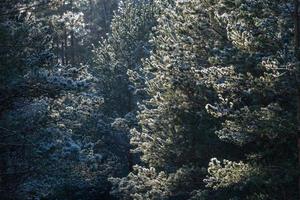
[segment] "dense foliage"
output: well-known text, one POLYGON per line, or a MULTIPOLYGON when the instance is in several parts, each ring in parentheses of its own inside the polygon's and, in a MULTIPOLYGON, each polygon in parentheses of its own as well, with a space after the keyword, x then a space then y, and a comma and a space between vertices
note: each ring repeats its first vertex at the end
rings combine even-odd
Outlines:
POLYGON ((300 7, 298 0, 85 0, 54 0, 50 1, 2 0, 0 6, 0 199, 114 199, 137 200, 295 200, 300 198, 299 158, 300 154, 300 93, 299 89, 300 7))

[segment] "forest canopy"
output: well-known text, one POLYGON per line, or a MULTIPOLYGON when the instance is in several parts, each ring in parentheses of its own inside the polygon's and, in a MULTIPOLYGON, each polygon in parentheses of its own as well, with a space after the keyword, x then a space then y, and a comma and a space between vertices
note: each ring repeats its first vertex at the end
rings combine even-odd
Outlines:
POLYGON ((0 199, 7 200, 298 200, 300 196, 300 0, 0 0, 0 199))

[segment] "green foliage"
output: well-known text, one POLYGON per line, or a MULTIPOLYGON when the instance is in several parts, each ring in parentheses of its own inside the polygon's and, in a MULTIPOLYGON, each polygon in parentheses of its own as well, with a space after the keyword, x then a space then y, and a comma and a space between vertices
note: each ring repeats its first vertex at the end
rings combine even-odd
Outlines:
POLYGON ((258 173, 256 168, 244 163, 241 161, 237 163, 238 162, 234 162, 230 161, 224 159, 222 163, 221 162, 214 158, 210 161, 208 169, 209 177, 208 179, 204 180, 206 182, 207 186, 216 189, 220 188, 229 187, 235 184, 239 183, 246 184, 248 179, 258 173))
POLYGON ((210 117, 205 108, 210 99, 215 98, 210 89, 198 81, 197 72, 200 68, 202 63, 201 56, 206 54, 202 49, 204 40, 196 35, 201 32, 199 22, 203 9, 194 2, 188 5, 172 3, 166 7, 166 2, 155 2, 158 9, 156 30, 150 42, 154 47, 150 57, 144 61, 143 70, 140 74, 145 78, 145 90, 150 98, 145 100, 139 106, 139 111, 137 117, 140 126, 131 130, 131 144, 135 147, 134 152, 141 153, 141 160, 158 174, 165 174, 169 179, 164 183, 155 181, 157 175, 146 177, 145 173, 134 172, 129 176, 120 180, 119 187, 124 195, 136 199, 144 198, 149 199, 188 199, 199 188, 204 188, 203 178, 206 176, 202 169, 213 155, 219 150, 212 150, 208 147, 217 147, 218 143, 213 130, 215 123, 214 119, 210 117), (134 179, 146 179, 150 182, 152 176, 152 184, 148 191, 144 191, 147 187, 147 183, 134 184, 134 179), (152 189, 157 187, 161 188, 161 183, 164 187, 159 195, 152 189), (134 188, 144 188, 141 191, 134 188), (134 186, 123 187, 127 184, 134 186))
MULTIPOLYGON (((177 189, 184 194, 183 199, 193 198, 220 199, 273 199, 296 198, 296 183, 294 179, 296 171, 296 111, 295 59, 293 52, 293 24, 288 5, 280 1, 202 1, 191 0, 187 1, 156 2, 159 8, 157 23, 151 43, 154 47, 149 59, 144 60, 143 73, 146 80, 145 90, 150 98, 141 103, 138 115, 139 128, 132 129, 131 143, 136 147, 133 151, 141 153, 141 157, 145 164, 168 175, 186 165, 197 167, 205 167, 210 157, 224 157, 237 162, 226 159, 224 165, 214 160, 209 164, 206 189, 203 185, 191 180, 189 189, 177 189), (238 146, 234 149, 215 139, 214 132, 222 141, 238 146), (219 151, 218 146, 222 146, 225 152, 219 151)), ((170 199, 175 198, 174 193, 168 193, 165 198, 170 199)), ((131 181, 131 175, 122 181, 131 181)), ((144 174, 135 174, 143 178, 144 174)))
POLYGON ((229 167, 228 163, 221 167, 219 163, 211 164, 208 169, 212 180, 216 179, 217 185, 208 183, 208 187, 227 187, 235 190, 236 199, 243 196, 237 192, 245 191, 249 193, 256 193, 256 197, 246 194, 244 198, 273 199, 296 198, 296 184, 293 178, 295 174, 296 158, 294 153, 296 149, 296 132, 295 93, 296 89, 295 78, 295 59, 293 53, 293 23, 285 3, 280 1, 266 1, 240 1, 232 5, 225 1, 221 3, 211 3, 210 9, 215 11, 213 17, 224 30, 223 35, 228 46, 216 48, 210 59, 211 67, 204 71, 203 76, 207 84, 213 87, 219 98, 213 103, 207 104, 206 108, 211 114, 222 122, 222 126, 216 132, 220 139, 241 146, 243 151, 245 163, 236 169, 229 167), (247 186, 235 189, 228 184, 233 183, 245 184, 247 186), (229 168, 236 172, 235 176, 230 176, 229 168), (258 169, 258 173, 252 173, 254 169, 258 169))
MULTIPOLYGON (((124 142, 119 140, 123 137, 121 132, 114 129, 110 126, 112 120, 102 113, 103 99, 97 87, 98 80, 86 64, 91 58, 91 52, 87 53, 93 44, 87 41, 99 40, 100 36, 88 35, 90 31, 89 11, 85 8, 90 1, 19 1, 1 1, 0 30, 1 34, 0 43, 1 48, 0 57, 0 151, 1 158, 0 165, 0 196, 4 199, 62 199, 79 198, 84 191, 86 197, 92 199, 107 195, 110 186, 107 180, 108 176, 121 176, 126 172, 127 160, 122 158, 125 152, 124 142)), ((112 16, 112 10, 106 9, 107 24, 112 16)), ((93 1, 100 6, 107 2, 93 1)), ((98 28, 104 25, 94 23, 93 27, 98 28)), ((111 5, 116 2, 110 1, 111 5)))
POLYGON ((297 148, 297 105, 299 88, 298 71, 299 59, 295 50, 295 0, 149 0, 83 0, 49 1, 5 0, 0 3, 0 73, 0 196, 6 199, 74 199, 175 200, 276 200, 299 199, 297 148))
POLYGON ((110 114, 112 109, 123 115, 134 110, 137 99, 137 95, 133 95, 136 89, 129 80, 129 76, 140 70, 141 66, 141 60, 149 55, 151 48, 148 42, 151 29, 155 23, 154 19, 155 9, 154 5, 149 1, 145 0, 141 1, 126 0, 119 3, 119 8, 114 17, 111 24, 111 34, 108 35, 108 38, 101 42, 98 48, 94 49, 96 70, 101 83, 101 87, 107 102, 106 108, 110 114))
POLYGON ((114 178, 110 179, 114 186, 111 192, 114 196, 120 199, 129 199, 140 200, 145 199, 149 200, 156 199, 158 200, 163 199, 169 199, 171 195, 174 199, 184 199, 188 198, 187 191, 192 190, 189 188, 191 182, 202 182, 200 178, 205 172, 205 170, 193 167, 194 166, 184 166, 180 168, 175 172, 171 173, 167 173, 162 171, 158 172, 154 167, 147 168, 140 166, 135 165, 133 173, 132 171, 127 177, 123 178, 114 178))

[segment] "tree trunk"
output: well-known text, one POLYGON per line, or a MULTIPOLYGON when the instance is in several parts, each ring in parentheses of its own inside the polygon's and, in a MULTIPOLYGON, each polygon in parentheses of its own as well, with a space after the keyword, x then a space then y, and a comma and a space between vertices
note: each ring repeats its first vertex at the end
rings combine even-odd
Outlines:
POLYGON ((133 160, 133 156, 130 150, 132 148, 130 147, 127 153, 128 164, 128 168, 129 172, 132 172, 133 170, 134 161, 133 160))
MULTIPOLYGON (((297 62, 299 62, 300 60, 299 48, 300 46, 300 40, 299 36, 300 32, 300 26, 299 7, 299 0, 294 0, 294 4, 295 8, 294 8, 295 32, 295 54, 297 58, 297 62)), ((297 75, 296 73, 297 81, 297 91, 298 89, 297 96, 297 140, 298 158, 298 169, 300 172, 300 94, 299 79, 298 74, 300 69, 299 68, 299 63, 297 63, 297 75)), ((300 199, 300 175, 298 175, 298 193, 300 199)))
POLYGON ((56 42, 56 55, 57 63, 59 63, 59 56, 60 52, 59 45, 59 40, 57 37, 56 42))
POLYGON ((71 34, 71 65, 74 66, 75 64, 75 42, 74 33, 72 30, 70 34, 71 34))
POLYGON ((92 38, 94 38, 96 34, 95 27, 94 23, 93 25, 94 13, 94 6, 97 6, 93 4, 92 0, 89 0, 89 5, 90 9, 89 14, 89 21, 91 33, 92 38))
MULTIPOLYGON (((70 43, 71 53, 71 65, 74 66, 75 64, 75 40, 73 26, 70 32, 70 36, 71 42, 70 40, 71 45, 70 43)), ((70 1, 71 5, 71 11, 74 12, 73 7, 73 0, 70 1)))
MULTIPOLYGON (((128 151, 127 158, 128 160, 129 172, 132 172, 133 171, 133 167, 134 161, 133 156, 130 150, 131 150, 132 147, 131 146, 130 141, 129 143, 130 147, 128 151)), ((131 91, 128 91, 128 111, 131 112, 133 111, 132 102, 133 100, 131 99, 133 99, 131 91)), ((128 136, 129 138, 131 137, 129 136, 128 136)))
POLYGON ((68 47, 67 32, 65 27, 64 30, 64 53, 65 61, 65 65, 68 65, 68 55, 67 50, 68 52, 68 47))
POLYGON ((64 43, 62 40, 61 45, 61 59, 62 65, 65 65, 65 50, 64 43))
POLYGON ((104 24, 105 28, 104 26, 104 35, 108 32, 109 28, 108 27, 109 25, 108 24, 107 9, 107 2, 108 1, 104 0, 103 5, 104 21, 105 21, 104 24))

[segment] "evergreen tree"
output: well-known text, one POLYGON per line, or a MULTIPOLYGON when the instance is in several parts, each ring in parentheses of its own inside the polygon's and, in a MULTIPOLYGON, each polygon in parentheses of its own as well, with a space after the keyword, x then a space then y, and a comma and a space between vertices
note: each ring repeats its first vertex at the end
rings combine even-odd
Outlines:
MULTIPOLYGON (((0 123, 1 154, 0 197, 6 199, 57 198, 61 199, 80 198, 84 197, 92 199, 102 198, 108 195, 109 185, 106 177, 113 176, 121 176, 127 163, 123 156, 124 149, 117 148, 122 142, 122 136, 119 131, 113 130, 110 124, 111 120, 104 116, 102 111, 103 99, 97 87, 98 80, 90 72, 89 67, 78 62, 88 63, 88 59, 81 59, 87 55, 86 50, 91 49, 91 44, 87 45, 84 40, 89 31, 86 24, 90 23, 84 13, 88 1, 17 1, 13 4, 7 1, 0 3, 3 10, 1 17, 1 63, 0 108, 1 112, 0 123), (80 47, 86 48, 84 52, 77 51, 80 47)), ((95 38, 87 38, 91 40, 99 40, 95 38)), ((102 3, 97 1, 97 5, 102 3)), ((94 28, 98 27, 94 24, 94 28)))
POLYGON ((127 151, 127 158, 128 164, 127 173, 132 170, 133 163, 137 161, 136 157, 130 152, 129 135, 129 130, 136 125, 136 120, 135 113, 137 108, 136 103, 146 96, 139 89, 144 82, 143 78, 139 74, 141 67, 142 58, 148 57, 151 47, 148 41, 150 36, 151 30, 155 23, 154 16, 155 9, 153 3, 147 0, 140 1, 126 0, 120 2, 118 11, 115 14, 111 26, 111 32, 105 40, 100 43, 99 47, 94 50, 95 56, 94 64, 96 67, 96 73, 100 80, 100 88, 104 95, 105 102, 104 106, 105 114, 115 119, 112 123, 113 127, 122 132, 125 137, 124 146, 127 151), (134 84, 131 80, 140 80, 139 84, 134 84))
POLYGON ((201 34, 207 34, 218 39, 222 37, 212 29, 214 24, 210 24, 209 15, 205 11, 205 4, 194 1, 188 3, 156 1, 158 12, 158 24, 155 28, 155 32, 151 42, 154 47, 149 59, 145 60, 143 70, 146 85, 145 89, 150 98, 142 103, 137 117, 138 119, 139 127, 131 130, 131 144, 135 147, 134 152, 141 152, 141 158, 145 165, 134 167, 135 171, 122 179, 113 179, 115 187, 113 192, 125 199, 187 199, 195 195, 199 189, 204 189, 203 179, 206 174, 205 167, 212 155, 217 155, 219 146, 216 136, 214 135, 215 121, 206 111, 205 106, 210 100, 216 98, 212 90, 202 83, 199 77, 199 71, 208 64, 209 53, 215 44, 212 40, 208 40, 201 34))
POLYGON ((138 117, 140 128, 132 130, 131 144, 138 146, 135 150, 142 153, 142 159, 150 169, 138 166, 135 173, 131 173, 125 178, 115 180, 114 193, 122 192, 124 199, 274 199, 297 199, 297 165, 295 153, 297 149, 296 112, 296 97, 295 69, 296 63, 293 40, 293 22, 291 16, 291 4, 280 1, 191 1, 164 2, 153 39, 154 51, 144 65, 146 77, 146 90, 150 97, 141 107, 138 117), (223 163, 213 157, 208 166, 208 174, 205 180, 207 190, 201 182, 206 173, 201 170, 205 166, 210 156, 216 156, 223 158, 223 163), (218 143, 214 137, 214 132, 224 143, 218 143), (224 152, 213 152, 212 149, 225 150, 224 152), (227 143, 236 145, 236 148, 230 147, 227 143), (190 179, 184 178, 190 176, 194 177, 190 179))
POLYGON ((0 199, 112 199, 141 200, 145 199, 236 200, 290 200, 299 199, 300 192, 299 171, 300 143, 299 130, 300 116, 299 67, 300 29, 299 0, 98 0, 1 0, 0 6, 0 199))
MULTIPOLYGON (((223 47, 216 49, 216 55, 210 60, 215 60, 211 67, 205 72, 204 79, 216 90, 219 99, 213 104, 208 104, 207 108, 210 113, 221 121, 222 125, 216 133, 220 139, 241 146, 243 153, 242 162, 225 160, 221 162, 215 159, 210 162, 208 171, 210 175, 206 181, 209 187, 217 189, 226 189, 228 198, 243 199, 297 199, 297 186, 296 182, 297 170, 296 154, 297 150, 296 96, 297 90, 295 79, 297 61, 295 57, 293 34, 293 21, 291 10, 295 8, 290 6, 292 2, 262 0, 264 1, 238 1, 233 4, 229 1, 215 2, 209 6, 214 13, 213 17, 224 29, 224 35, 229 45, 225 48, 223 47), (230 196, 228 190, 234 193, 230 196)), ((223 195, 220 199, 224 199, 223 195)))
POLYGON ((112 21, 111 28, 111 34, 101 43, 99 47, 94 50, 95 54, 95 64, 97 67, 97 73, 101 83, 101 87, 105 98, 108 103, 106 106, 109 114, 113 109, 117 114, 117 116, 121 117, 135 110, 137 98, 134 94, 135 88, 130 81, 130 77, 134 78, 133 74, 141 69, 141 60, 149 55, 151 48, 148 42, 151 30, 155 22, 154 17, 154 7, 151 1, 145 0, 140 1, 128 0, 120 2, 118 11, 116 13, 112 21))

